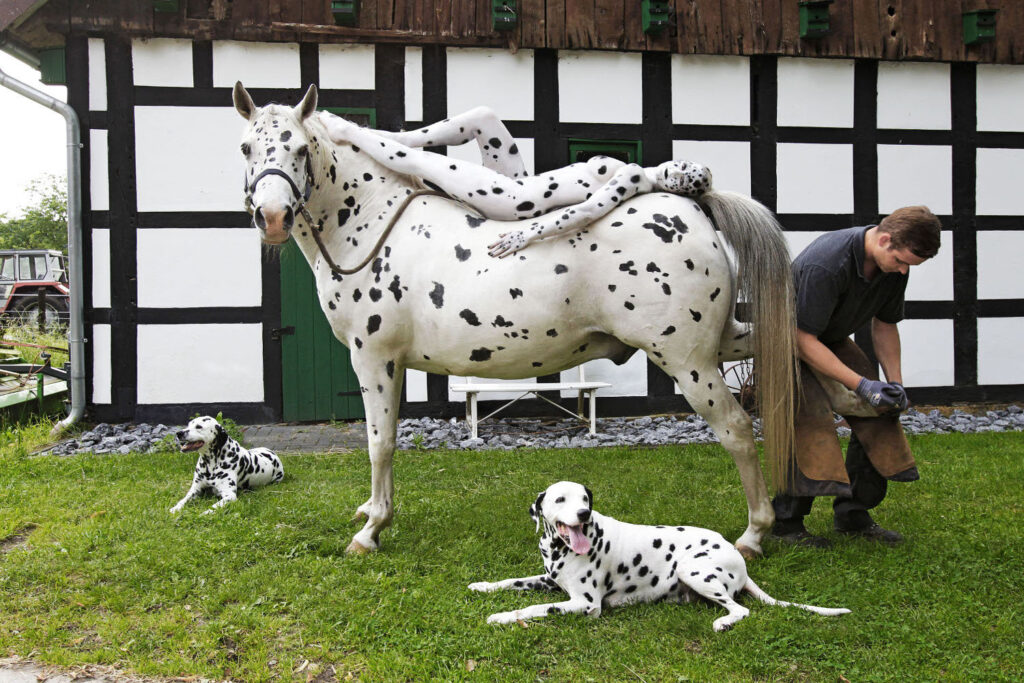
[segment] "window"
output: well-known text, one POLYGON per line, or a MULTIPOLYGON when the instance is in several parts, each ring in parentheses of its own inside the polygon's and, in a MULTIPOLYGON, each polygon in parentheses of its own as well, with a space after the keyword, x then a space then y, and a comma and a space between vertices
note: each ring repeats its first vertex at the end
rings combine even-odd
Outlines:
POLYGON ((62 255, 49 255, 50 265, 51 279, 67 284, 69 281, 67 271, 67 257, 62 255))
POLYGON ((19 256, 19 274, 21 280, 41 280, 45 278, 47 270, 45 256, 41 255, 27 256, 19 256))
POLYGON ((0 257, 0 279, 5 280, 15 280, 15 256, 11 255, 0 257))
POLYGON ((642 146, 640 141, 569 139, 569 163, 583 162, 595 156, 602 155, 614 158, 626 163, 642 163, 642 146))

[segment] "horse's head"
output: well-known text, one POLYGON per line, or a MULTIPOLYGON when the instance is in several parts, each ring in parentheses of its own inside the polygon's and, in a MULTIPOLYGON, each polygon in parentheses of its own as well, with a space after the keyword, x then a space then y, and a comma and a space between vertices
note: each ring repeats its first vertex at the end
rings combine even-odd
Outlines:
POLYGON ((248 123, 242 138, 241 151, 246 160, 245 187, 247 209, 252 213, 254 225, 259 229, 263 241, 270 244, 281 244, 287 241, 297 213, 302 211, 313 185, 313 172, 310 145, 310 133, 302 123, 316 111, 318 94, 315 85, 311 85, 300 103, 295 108, 272 104, 257 108, 241 82, 237 82, 233 91, 233 99, 236 110, 248 123))

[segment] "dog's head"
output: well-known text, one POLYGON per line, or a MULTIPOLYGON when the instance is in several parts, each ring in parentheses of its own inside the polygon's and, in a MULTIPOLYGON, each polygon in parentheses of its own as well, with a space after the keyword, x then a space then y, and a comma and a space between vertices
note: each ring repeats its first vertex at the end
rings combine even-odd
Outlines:
POLYGON ((176 432, 175 436, 182 452, 188 452, 198 450, 208 445, 212 446, 212 451, 217 453, 227 440, 228 436, 226 430, 219 424, 215 418, 208 416, 203 416, 192 419, 185 428, 176 432))
POLYGON ((546 533, 551 533, 559 538, 577 554, 587 554, 591 547, 591 542, 587 534, 593 508, 593 496, 589 488, 575 482, 561 481, 550 486, 539 495, 528 511, 537 524, 538 530, 543 521, 546 533))

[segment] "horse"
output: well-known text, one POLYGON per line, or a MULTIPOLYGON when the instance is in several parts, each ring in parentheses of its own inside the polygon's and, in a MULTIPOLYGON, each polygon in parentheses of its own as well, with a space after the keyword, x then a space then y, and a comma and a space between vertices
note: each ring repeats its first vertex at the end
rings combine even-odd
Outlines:
POLYGON ((381 531, 391 524, 394 512, 393 460, 404 370, 411 368, 437 374, 517 379, 559 372, 593 359, 607 358, 621 365, 639 349, 672 378, 692 408, 705 418, 738 468, 748 507, 748 526, 734 544, 747 558, 762 554, 761 541, 774 518, 754 439, 751 418, 740 406, 717 371, 719 362, 754 356, 758 374, 758 392, 767 461, 778 486, 791 473, 795 386, 795 323, 789 253, 781 228, 768 208, 741 194, 711 190, 695 199, 661 192, 638 195, 574 233, 538 242, 506 259, 488 256, 488 245, 497 235, 523 229, 530 221, 494 221, 438 192, 427 190, 420 179, 388 170, 355 145, 332 143, 317 112, 317 88, 311 85, 298 105, 256 105, 240 82, 233 89, 233 104, 246 123, 242 138, 246 203, 263 243, 277 246, 293 238, 314 272, 319 302, 336 337, 349 348, 364 406, 372 475, 370 498, 357 508, 357 517, 366 520, 346 549, 350 554, 378 550, 381 531), (750 313, 749 324, 735 319, 736 302, 741 297, 750 313))

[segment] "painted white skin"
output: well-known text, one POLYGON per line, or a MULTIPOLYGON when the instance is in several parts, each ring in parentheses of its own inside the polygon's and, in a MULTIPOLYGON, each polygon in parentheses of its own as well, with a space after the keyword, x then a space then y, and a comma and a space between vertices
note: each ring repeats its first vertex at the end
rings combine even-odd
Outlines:
MULTIPOLYGON (((755 555, 774 518, 752 435, 751 419, 734 400, 717 369, 718 360, 749 356, 750 329, 732 318, 736 295, 733 274, 714 227, 694 200, 664 193, 645 194, 564 239, 542 241, 513 258, 495 260, 486 255, 491 235, 523 228, 523 222, 493 222, 444 197, 415 197, 398 217, 382 249, 367 267, 352 275, 332 273, 310 232, 318 230, 327 251, 342 268, 363 261, 405 198, 422 186, 412 177, 395 174, 349 144, 332 144, 316 110, 316 90, 312 87, 298 106, 256 106, 240 83, 234 90, 236 108, 247 122, 242 141, 249 185, 267 169, 279 169, 290 177, 263 175, 250 195, 255 225, 265 243, 280 244, 293 237, 315 274, 319 301, 336 337, 349 348, 364 404, 372 473, 371 496, 356 512, 367 520, 347 549, 352 553, 374 550, 394 514, 392 466, 402 382, 407 367, 438 374, 512 379, 554 373, 600 357, 623 363, 639 348, 676 381, 689 403, 705 417, 737 463, 748 505, 750 526, 736 543, 755 555), (298 207, 292 186, 313 188, 307 208, 312 227, 298 207)), ((777 282, 790 283, 787 246, 775 221, 754 231, 768 237, 787 265, 772 276, 777 282)), ((728 196, 722 200, 762 208, 750 199, 728 196)))
POLYGON ((487 107, 479 107, 460 115, 417 130, 403 133, 392 133, 365 128, 327 112, 318 114, 332 141, 338 144, 354 144, 376 161, 394 172, 418 178, 471 206, 488 218, 505 221, 530 218, 528 227, 500 234, 498 240, 488 245, 490 256, 507 257, 535 241, 558 235, 565 235, 604 216, 635 195, 659 190, 687 196, 698 196, 711 189, 710 169, 688 161, 670 161, 653 168, 646 168, 605 156, 599 156, 536 176, 528 176, 515 142, 502 122, 487 107), (483 166, 420 149, 425 146, 464 144, 473 140, 479 145, 483 166))
POLYGON ((282 480, 284 473, 281 460, 267 448, 246 449, 228 435, 226 431, 213 417, 203 416, 191 420, 186 427, 174 434, 183 452, 198 452, 199 456, 191 486, 183 498, 169 510, 173 514, 179 512, 189 501, 207 491, 211 491, 218 497, 218 501, 202 514, 209 514, 235 500, 239 490, 255 489, 282 480))
POLYGON ((748 577, 744 557, 717 532, 691 526, 648 526, 625 523, 593 511, 593 498, 588 488, 576 483, 561 481, 547 488, 530 508, 530 515, 543 530, 539 545, 546 572, 535 576, 469 584, 471 590, 485 592, 500 590, 561 590, 568 595, 568 600, 529 606, 523 609, 489 615, 488 623, 506 624, 558 614, 577 613, 598 617, 604 607, 663 600, 687 603, 702 598, 727 609, 727 614, 713 621, 714 631, 725 631, 750 613, 735 600, 743 591, 768 604, 796 607, 830 617, 851 612, 844 608, 826 608, 774 600, 748 577))

